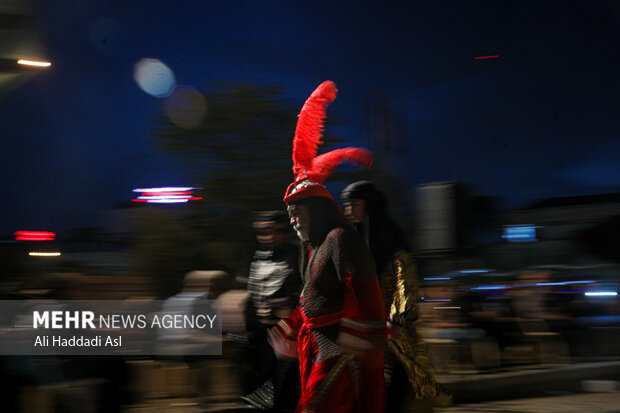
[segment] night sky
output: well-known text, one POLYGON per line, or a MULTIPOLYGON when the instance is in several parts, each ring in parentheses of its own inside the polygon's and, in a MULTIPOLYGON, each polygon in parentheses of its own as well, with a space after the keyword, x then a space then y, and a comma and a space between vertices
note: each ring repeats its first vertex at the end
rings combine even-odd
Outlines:
POLYGON ((620 118, 617 111, 620 94, 620 1, 409 1, 405 2, 317 1, 103 1, 55 0, 34 2, 47 57, 54 65, 0 99, 2 191, 1 236, 20 229, 61 231, 70 228, 101 225, 101 210, 132 199, 131 189, 142 186, 186 185, 188 180, 174 162, 156 150, 154 118, 161 113, 163 101, 142 91, 133 79, 134 65, 142 58, 158 58, 173 71, 177 84, 207 90, 219 81, 284 86, 290 98, 300 106, 319 83, 327 79, 337 82, 340 92, 327 114, 345 124, 333 132, 349 139, 352 145, 369 145, 368 108, 378 101, 385 101, 393 117, 401 146, 396 154, 385 154, 409 186, 442 179, 471 182, 478 193, 501 197, 505 207, 517 207, 540 198, 620 191, 620 118), (473 59, 490 55, 500 56, 493 59, 473 59))

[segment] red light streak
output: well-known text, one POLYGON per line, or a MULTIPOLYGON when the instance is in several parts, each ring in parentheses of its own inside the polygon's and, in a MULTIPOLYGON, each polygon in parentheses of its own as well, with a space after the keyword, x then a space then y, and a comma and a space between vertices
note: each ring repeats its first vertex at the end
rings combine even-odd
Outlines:
POLYGON ((56 234, 52 232, 44 231, 16 231, 14 234, 16 238, 15 239, 19 241, 53 241, 56 234))
POLYGON ((498 58, 500 56, 498 55, 490 55, 488 56, 484 56, 474 57, 475 60, 488 59, 494 58, 498 58))
POLYGON ((155 196, 160 197, 174 195, 191 195, 193 191, 171 191, 169 192, 144 192, 140 194, 143 196, 155 196))
POLYGON ((13 235, 20 236, 35 236, 54 237, 56 234, 52 232, 44 231, 16 231, 13 235))

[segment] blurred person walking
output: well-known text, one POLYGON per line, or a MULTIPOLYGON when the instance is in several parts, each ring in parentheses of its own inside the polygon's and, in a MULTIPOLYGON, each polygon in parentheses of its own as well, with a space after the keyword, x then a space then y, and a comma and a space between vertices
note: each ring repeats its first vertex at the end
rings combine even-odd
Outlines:
POLYGON ((418 305, 421 295, 418 287, 416 265, 410 246, 402 230, 389 214, 385 195, 371 181, 358 181, 346 187, 341 193, 345 214, 357 230, 363 237, 373 256, 388 319, 388 350, 385 357, 386 401, 386 408, 388 412, 409 411, 433 411, 433 403, 441 405, 450 404, 450 397, 443 393, 434 378, 434 373, 430 360, 430 354, 416 328, 419 317, 418 305))
POLYGON ((322 184, 333 168, 343 160, 353 160, 369 165, 371 158, 370 152, 357 148, 338 149, 316 157, 317 149, 321 139, 322 123, 327 105, 336 98, 336 89, 334 83, 327 80, 317 88, 305 103, 299 116, 293 144, 293 156, 295 180, 287 189, 284 200, 288 207, 291 222, 302 242, 302 269, 304 288, 298 305, 290 315, 269 331, 269 339, 279 358, 299 358, 302 391, 296 412, 360 412, 379 413, 384 411, 383 355, 385 336, 385 314, 372 258, 363 240, 347 222, 336 202, 322 184))
POLYGON ((267 211, 256 215, 252 228, 256 231, 257 247, 250 266, 247 290, 249 294, 246 310, 247 329, 250 334, 249 340, 253 348, 250 362, 254 367, 253 377, 249 380, 252 392, 240 399, 257 408, 276 412, 293 411, 298 398, 299 389, 298 364, 291 360, 278 360, 267 340, 266 332, 282 318, 287 317, 297 303, 301 287, 301 280, 299 272, 299 244, 293 240, 294 233, 289 223, 288 214, 284 211, 267 211))
MULTIPOLYGON (((183 287, 181 291, 165 300, 162 305, 161 312, 168 314, 180 314, 186 316, 198 313, 211 314, 214 310, 215 300, 228 289, 230 279, 229 274, 223 271, 198 271, 194 270, 185 274, 183 281, 183 287)), ((200 349, 221 338, 213 337, 210 333, 196 331, 191 329, 159 329, 157 336, 157 343, 158 353, 172 360, 194 361, 198 358, 191 356, 200 349)), ((219 319, 216 324, 220 323, 219 319)))

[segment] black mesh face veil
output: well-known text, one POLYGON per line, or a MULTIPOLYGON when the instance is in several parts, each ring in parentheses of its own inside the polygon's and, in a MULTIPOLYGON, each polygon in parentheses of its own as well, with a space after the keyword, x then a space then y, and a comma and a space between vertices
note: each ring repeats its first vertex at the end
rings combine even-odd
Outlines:
POLYGON ((385 195, 371 181, 358 181, 347 186, 341 193, 341 198, 344 202, 348 202, 354 199, 362 199, 365 203, 367 216, 366 229, 368 233, 368 244, 377 266, 376 270, 379 274, 383 272, 387 263, 394 253, 400 250, 410 251, 411 247, 402 230, 390 215, 387 206, 387 201, 385 195))

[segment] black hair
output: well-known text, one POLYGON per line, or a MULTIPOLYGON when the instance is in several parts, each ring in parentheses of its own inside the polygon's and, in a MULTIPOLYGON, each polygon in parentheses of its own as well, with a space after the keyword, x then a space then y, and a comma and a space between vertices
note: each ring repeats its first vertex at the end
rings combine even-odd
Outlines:
POLYGON ((349 202, 353 199, 360 199, 365 201, 366 205, 366 213, 370 216, 377 214, 375 213, 383 214, 387 214, 388 207, 386 198, 383 192, 378 189, 371 181, 359 181, 351 184, 344 188, 341 194, 341 198, 343 202, 349 202))
POLYGON ((265 211, 257 213, 254 220, 256 222, 272 222, 282 224, 289 224, 289 217, 286 211, 280 210, 273 210, 271 211, 265 211))

